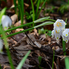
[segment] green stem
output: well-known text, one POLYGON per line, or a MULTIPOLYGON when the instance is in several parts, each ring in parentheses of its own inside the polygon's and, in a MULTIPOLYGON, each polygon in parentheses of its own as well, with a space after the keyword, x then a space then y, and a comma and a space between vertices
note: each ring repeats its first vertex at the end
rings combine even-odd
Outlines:
POLYGON ((23 25, 23 21, 24 13, 24 0, 18 0, 18 3, 19 7, 18 8, 20 12, 21 20, 21 25, 23 25))
POLYGON ((62 40, 62 43, 64 55, 66 55, 66 51, 65 53, 66 49, 66 45, 65 41, 62 40))
POLYGON ((68 4, 69 4, 69 0, 68 0, 68 4))
POLYGON ((33 27, 19 32, 17 32, 6 36, 9 37, 10 37, 20 33, 26 32, 30 30, 35 29, 33 27))
POLYGON ((6 30, 5 32, 8 32, 19 28, 23 28, 25 26, 32 24, 34 22, 31 22, 29 23, 16 27, 6 30))
MULTIPOLYGON (((62 42, 63 50, 64 55, 66 55, 66 45, 65 40, 64 42, 62 38, 62 42)), ((67 23, 67 17, 65 22, 67 23)))
POLYGON ((23 28, 23 27, 34 23, 38 23, 43 21, 48 20, 46 21, 51 21, 55 22, 55 20, 42 18, 41 17, 41 21, 40 20, 40 19, 36 20, 33 22, 28 23, 20 26, 9 29, 4 32, 8 32, 14 30, 18 28, 23 28), (43 20, 42 21, 42 19, 43 19, 43 20))
POLYGON ((1 67, 1 63, 0 65, 0 69, 3 69, 1 67))
POLYGON ((35 19, 35 13, 34 8, 33 1, 31 0, 32 9, 33 13, 33 22, 35 19))
POLYGON ((16 14, 17 13, 16 6, 16 0, 14 0, 15 10, 16 14))
MULTIPOLYGON (((33 1, 31 0, 32 9, 33 13, 33 21, 35 20, 35 13, 34 8, 33 1)), ((33 27, 34 27, 34 23, 33 23, 33 27)))
POLYGON ((13 64, 12 59, 11 57, 9 48, 6 49, 6 50, 8 57, 10 63, 11 69, 15 69, 13 64))
POLYGON ((11 69, 14 69, 14 66, 12 60, 9 49, 9 44, 8 46, 7 38, 5 32, 0 24, 0 31, 2 34, 5 46, 7 52, 8 58, 10 63, 11 69))
POLYGON ((26 32, 35 28, 36 28, 47 25, 53 24, 53 22, 45 22, 41 24, 31 28, 18 32, 8 35, 6 36, 9 37, 10 37, 17 34, 24 32, 26 32))
POLYGON ((53 69, 54 65, 54 61, 55 51, 53 48, 53 58, 52 65, 52 69, 53 69))
POLYGON ((45 0, 38 14, 37 13, 37 18, 38 18, 41 11, 47 0, 45 0))
POLYGON ((21 25, 23 25, 24 15, 24 0, 21 0, 21 25))
POLYGON ((37 4, 36 11, 36 16, 35 14, 37 20, 38 9, 39 11, 40 0, 37 0, 37 4))

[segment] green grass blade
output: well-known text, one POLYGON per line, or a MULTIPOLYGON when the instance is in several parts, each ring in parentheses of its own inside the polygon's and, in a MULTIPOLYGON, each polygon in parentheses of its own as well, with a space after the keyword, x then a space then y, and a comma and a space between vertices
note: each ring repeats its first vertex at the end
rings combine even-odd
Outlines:
POLYGON ((68 4, 69 4, 69 0, 68 0, 68 4))
POLYGON ((41 11, 47 0, 45 0, 37 16, 37 18, 38 18, 41 11))
POLYGON ((16 8, 17 10, 16 5, 16 0, 14 0, 15 10, 16 14, 17 12, 17 11, 16 8))
POLYGON ((52 69, 54 68, 54 62, 55 50, 53 48, 53 58, 52 65, 52 69))
POLYGON ((18 28, 23 28, 25 26, 29 26, 30 24, 42 22, 48 20, 55 22, 54 21, 56 20, 48 19, 51 17, 46 17, 38 19, 33 22, 27 23, 23 25, 16 27, 6 30, 5 32, 8 32, 14 30, 18 28))
POLYGON ((50 17, 48 16, 49 17, 45 17, 35 20, 34 23, 42 22, 48 20, 49 20, 50 17))
POLYGON ((66 69, 69 69, 69 58, 67 56, 65 59, 65 65, 66 69))
POLYGON ((2 10, 0 13, 0 22, 1 24, 1 19, 4 14, 5 14, 6 8, 6 7, 3 9, 2 10))
POLYGON ((18 0, 19 9, 21 18, 21 25, 23 25, 23 21, 24 15, 24 0, 18 0))
POLYGON ((36 11, 36 17, 37 15, 40 3, 40 0, 37 0, 37 4, 36 11))
POLYGON ((3 69, 1 67, 1 63, 0 65, 0 69, 3 69))
POLYGON ((35 29, 33 27, 22 31, 21 31, 8 35, 6 36, 9 37, 10 37, 21 33, 26 32, 30 30, 35 29))
POLYGON ((28 51, 28 52, 24 57, 19 64, 16 69, 21 69, 24 63, 31 51, 28 51))
POLYGON ((21 25, 23 25, 24 15, 24 0, 20 0, 21 2, 21 25))
POLYGON ((34 5, 32 0, 31 1, 32 8, 33 14, 33 22, 35 20, 35 16, 34 5))
POLYGON ((33 23, 34 22, 32 22, 19 26, 6 30, 5 32, 7 32, 20 28, 24 28, 22 27, 27 26, 33 23))
POLYGON ((45 22, 41 24, 34 27, 35 28, 36 28, 47 25, 54 24, 54 22, 53 22, 47 21, 49 22, 45 22))
POLYGON ((66 55, 66 45, 65 41, 62 40, 62 43, 64 55, 66 55))
POLYGON ((39 66, 41 63, 42 57, 40 55, 38 58, 39 62, 39 66))
POLYGON ((18 32, 8 35, 6 36, 9 37, 10 37, 17 34, 21 33, 26 32, 35 28, 36 28, 47 25, 54 24, 54 22, 53 22, 47 21, 49 22, 45 22, 36 26, 25 30, 18 32))
POLYGON ((3 39, 5 46, 8 57, 11 68, 12 69, 14 69, 14 67, 11 57, 9 49, 9 46, 7 41, 7 37, 4 30, 3 29, 1 25, 0 26, 0 31, 2 34, 3 39))

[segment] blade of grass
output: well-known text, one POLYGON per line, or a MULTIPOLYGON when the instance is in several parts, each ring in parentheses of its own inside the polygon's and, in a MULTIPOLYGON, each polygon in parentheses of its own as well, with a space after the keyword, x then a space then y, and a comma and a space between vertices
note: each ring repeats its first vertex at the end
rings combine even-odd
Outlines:
POLYGON ((40 3, 40 0, 37 0, 37 4, 36 11, 36 15, 37 15, 40 3))
MULTIPOLYGON (((35 20, 35 16, 34 5, 32 0, 31 1, 32 8, 33 14, 33 21, 35 20)), ((34 27, 34 23, 33 22, 33 27, 34 27)))
POLYGON ((30 30, 43 26, 53 24, 55 22, 53 22, 47 21, 49 22, 45 22, 41 24, 28 29, 18 32, 8 35, 6 36, 9 37, 10 37, 17 34, 29 31, 30 30))
POLYGON ((37 13, 37 18, 38 18, 41 11, 47 0, 45 0, 38 14, 37 13))
POLYGON ((19 9, 21 18, 21 25, 23 25, 23 21, 24 15, 24 0, 18 0, 19 9))
POLYGON ((42 57, 40 55, 38 58, 39 62, 39 66, 41 63, 42 57))
POLYGON ((15 10, 16 14, 17 13, 16 6, 16 0, 14 0, 15 10))
POLYGON ((21 69, 23 65, 31 51, 28 51, 28 52, 24 57, 19 64, 16 69, 21 69))
POLYGON ((54 65, 54 61, 55 51, 53 48, 53 58, 52 65, 52 69, 53 69, 54 65))
POLYGON ((21 25, 23 25, 24 15, 24 0, 20 0, 21 2, 21 25))
POLYGON ((65 65, 66 69, 69 69, 69 58, 67 56, 65 59, 65 65))
POLYGON ((10 37, 21 33, 26 32, 30 30, 35 29, 33 27, 22 31, 21 31, 11 34, 7 35, 7 37, 10 37))
POLYGON ((5 46, 8 57, 11 68, 12 69, 14 69, 14 66, 12 60, 9 49, 9 44, 8 46, 7 38, 5 32, 0 24, 0 31, 2 34, 3 39, 5 46))
POLYGON ((1 67, 1 63, 0 65, 0 69, 3 69, 1 67))
MULTIPOLYGON (((11 68, 12 69, 14 69, 14 67, 11 57, 9 49, 9 46, 7 41, 7 37, 4 30, 3 29, 2 25, 0 24, 0 32, 2 35, 2 36, 5 46, 7 53, 9 61, 11 68)), ((6 8, 4 8, 0 13, 0 23, 1 23, 2 16, 3 16, 6 10, 6 8)))
POLYGON ((41 24, 34 27, 35 28, 36 28, 47 25, 53 24, 55 22, 53 22, 47 21, 49 22, 45 22, 41 24))
MULTIPOLYGON (((6 30, 5 32, 8 32, 14 30, 18 28, 24 28, 22 27, 27 26, 31 24, 36 23, 42 22, 46 20, 50 20, 50 19, 49 18, 51 17, 43 17, 45 18, 41 18, 37 20, 36 20, 33 22, 27 23, 23 25, 16 27, 6 30)), ((55 21, 53 20, 51 20, 51 21, 55 21)))
POLYGON ((19 26, 6 30, 5 32, 8 32, 19 28, 23 28, 25 26, 32 24, 34 22, 32 22, 19 26))
POLYGON ((3 9, 2 10, 0 13, 0 22, 1 24, 1 19, 4 14, 5 14, 6 8, 6 7, 3 9))
POLYGON ((69 4, 69 0, 68 0, 68 4, 69 4))
POLYGON ((22 27, 27 26, 31 24, 36 23, 42 22, 46 20, 53 21, 54 23, 55 20, 48 19, 43 18, 36 20, 36 21, 25 24, 20 26, 9 29, 4 32, 8 32, 14 30, 18 28, 24 28, 22 27))

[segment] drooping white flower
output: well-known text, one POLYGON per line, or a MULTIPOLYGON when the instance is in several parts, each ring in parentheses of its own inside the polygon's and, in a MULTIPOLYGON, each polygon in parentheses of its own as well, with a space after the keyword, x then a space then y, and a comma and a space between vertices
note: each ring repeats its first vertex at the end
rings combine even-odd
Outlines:
POLYGON ((61 35, 61 30, 60 32, 56 30, 52 30, 52 37, 56 37, 54 38, 58 41, 61 35))
POLYGON ((60 37, 62 36, 62 32, 64 31, 66 23, 62 20, 61 19, 57 19, 55 23, 54 24, 54 30, 52 32, 52 37, 56 37, 55 38, 57 41, 58 42, 60 37))
POLYGON ((2 53, 3 46, 3 42, 1 38, 0 39, 0 53, 2 53))
POLYGON ((12 20, 8 17, 10 16, 4 15, 3 15, 1 20, 3 28, 5 29, 3 30, 7 30, 12 24, 12 20))
POLYGON ((69 29, 65 29, 62 34, 62 37, 65 42, 68 43, 69 37, 69 29))
POLYGON ((65 28, 66 23, 62 20, 61 19, 57 19, 55 23, 54 24, 54 29, 56 29, 57 31, 61 31, 59 30, 63 31, 65 28))

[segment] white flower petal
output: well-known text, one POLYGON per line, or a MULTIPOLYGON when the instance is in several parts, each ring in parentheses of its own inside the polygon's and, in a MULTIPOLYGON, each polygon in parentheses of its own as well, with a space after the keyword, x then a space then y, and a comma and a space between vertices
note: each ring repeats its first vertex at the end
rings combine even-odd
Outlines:
POLYGON ((65 22, 63 20, 59 19, 58 18, 54 24, 54 29, 59 28, 60 30, 64 30, 65 28, 65 22))
POLYGON ((65 42, 68 43, 69 37, 69 29, 65 29, 62 34, 62 37, 65 42))
POLYGON ((1 38, 0 39, 0 53, 2 53, 3 46, 3 42, 1 38))
POLYGON ((65 29, 63 32, 63 36, 68 37, 69 33, 68 35, 69 29, 65 29))
POLYGON ((12 20, 6 15, 3 15, 2 18, 2 20, 1 20, 3 28, 6 29, 7 28, 8 30, 8 26, 9 28, 12 24, 12 20))
POLYGON ((61 35, 61 32, 57 32, 57 30, 53 30, 52 33, 52 37, 56 37, 54 38, 58 41, 61 35))

